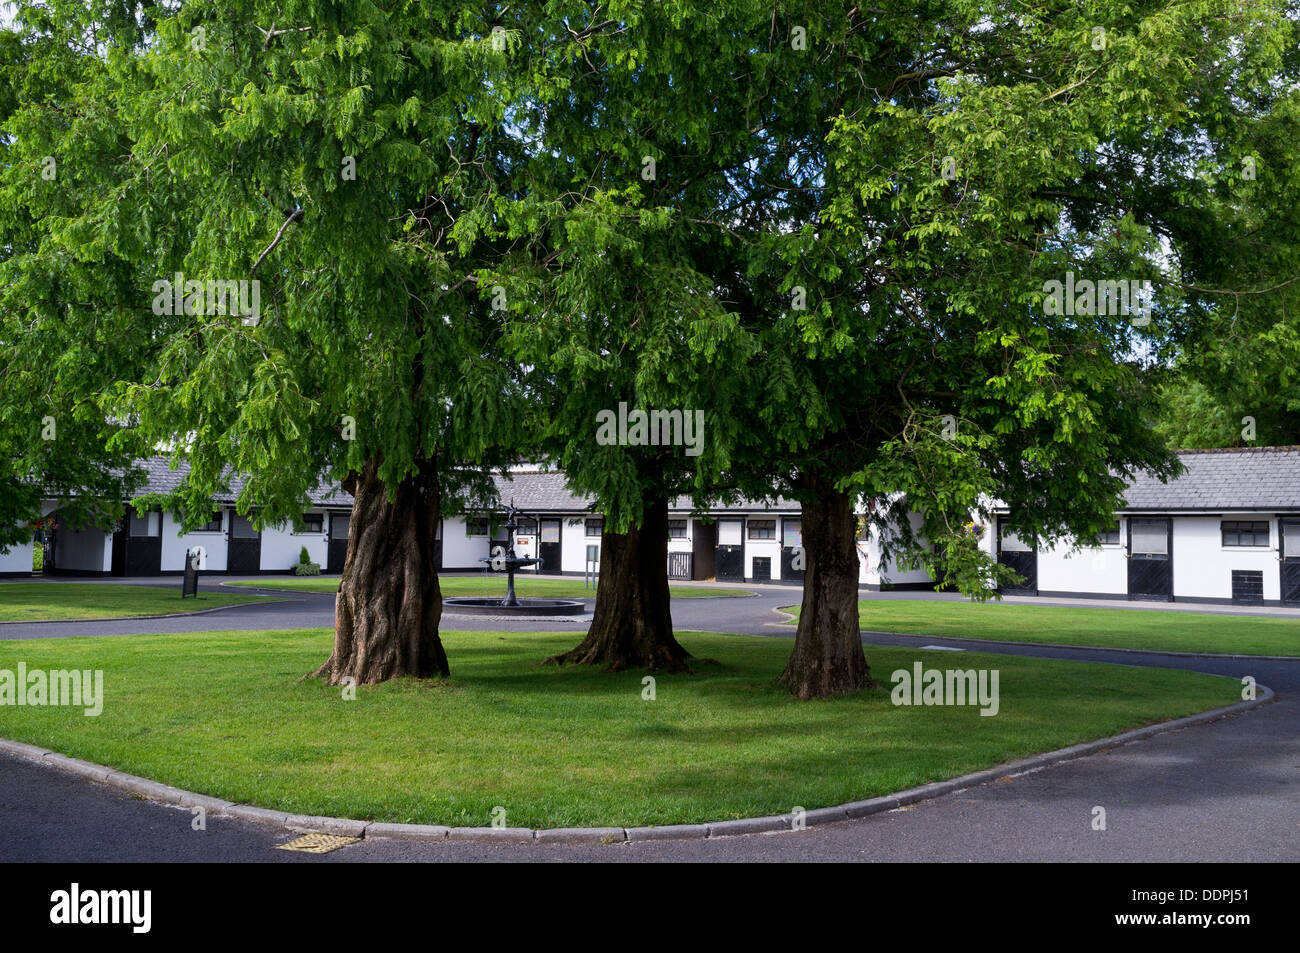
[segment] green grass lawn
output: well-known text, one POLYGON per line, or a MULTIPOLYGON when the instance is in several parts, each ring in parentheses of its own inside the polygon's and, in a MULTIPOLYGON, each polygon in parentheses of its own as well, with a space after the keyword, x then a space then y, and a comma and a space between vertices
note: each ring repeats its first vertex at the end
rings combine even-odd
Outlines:
POLYGON ((0 583, 0 621, 87 620, 187 612, 224 606, 266 601, 271 601, 273 597, 255 596, 232 592, 212 591, 201 586, 198 597, 182 599, 179 577, 172 586, 151 586, 80 583, 0 583))
POLYGON ((297 681, 328 656, 332 634, 320 630, 227 632, 0 642, 0 667, 103 669, 103 714, 86 718, 79 709, 0 706, 0 734, 209 795, 294 812, 390 821, 486 826, 498 804, 507 810, 507 825, 533 827, 685 823, 810 809, 881 794, 1237 701, 1237 681, 1192 673, 966 653, 869 648, 872 672, 885 687, 834 701, 799 702, 773 684, 791 649, 790 640, 679 632, 680 641, 697 657, 718 660, 692 675, 658 675, 656 701, 642 700, 642 671, 613 674, 582 668, 534 667, 538 660, 575 644, 576 634, 442 632, 454 675, 446 682, 404 679, 358 690, 354 701, 316 680, 297 681), (890 673, 918 661, 937 668, 991 668, 1000 671, 1000 714, 987 718, 975 707, 895 707, 889 696, 890 673))
MULTIPOLYGON (((962 638, 1199 653, 1300 656, 1300 619, 1149 610, 1011 605, 1006 604, 883 599, 860 601, 860 624, 864 630, 962 638)), ((788 610, 798 614, 798 607, 788 610)))
MULTIPOLYGON (((595 597, 595 589, 585 587, 582 579, 570 577, 535 577, 521 574, 516 576, 516 594, 521 597, 582 599, 595 597)), ((439 582, 443 597, 504 596, 507 587, 504 574, 484 574, 440 577, 439 582)), ((264 581, 253 580, 232 582, 230 586, 334 593, 338 589, 339 577, 327 577, 277 578, 264 581)), ((685 586, 670 586, 671 596, 682 598, 749 596, 751 592, 730 588, 712 588, 685 586)))

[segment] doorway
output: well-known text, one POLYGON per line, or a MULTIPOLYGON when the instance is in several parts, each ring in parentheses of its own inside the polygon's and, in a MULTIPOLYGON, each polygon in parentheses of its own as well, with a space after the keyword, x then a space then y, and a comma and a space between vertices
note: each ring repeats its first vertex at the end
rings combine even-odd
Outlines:
POLYGON ((1158 519, 1149 518, 1139 519, 1129 518, 1128 523, 1128 590, 1130 600, 1172 601, 1172 520, 1168 518, 1158 519))
POLYGON ((692 537, 692 574, 694 580, 711 580, 715 578, 716 572, 715 560, 717 544, 717 523, 694 518, 692 537))
POLYGON ((253 527, 250 520, 232 510, 228 543, 227 572, 231 574, 260 572, 261 533, 253 527))
POLYGON ((998 537, 999 541, 998 562, 1010 568, 1023 579, 1021 583, 1002 587, 1001 591, 1008 594, 1037 595, 1037 553, 1034 547, 1024 542, 1011 528, 1006 520, 998 518, 998 537))
POLYGON ((1279 519, 1279 553, 1281 580, 1280 597, 1283 605, 1300 606, 1300 519, 1279 519))
POLYGON ((331 573, 342 572, 346 559, 350 529, 350 512, 346 513, 331 513, 328 538, 327 565, 326 571, 331 573))
POLYGON ((538 556, 541 560, 539 567, 539 572, 560 574, 562 570, 561 521, 557 519, 541 519, 539 523, 538 548, 538 556))

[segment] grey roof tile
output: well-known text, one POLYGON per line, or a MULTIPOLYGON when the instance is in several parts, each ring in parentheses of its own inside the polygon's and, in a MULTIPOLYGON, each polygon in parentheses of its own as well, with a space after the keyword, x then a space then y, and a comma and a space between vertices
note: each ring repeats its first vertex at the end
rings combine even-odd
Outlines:
MULTIPOLYGON (((594 498, 574 491, 561 471, 542 471, 529 466, 512 471, 509 477, 493 475, 497 498, 491 505, 503 507, 511 501, 524 513, 545 514, 590 513, 594 498)), ((175 490, 188 474, 189 464, 183 461, 173 471, 168 458, 160 456, 138 462, 148 473, 147 483, 139 493, 163 493, 175 490)), ((722 503, 711 506, 709 512, 757 513, 769 510, 798 513, 800 509, 798 502, 779 498, 769 501, 739 500, 733 503, 722 503)), ((322 485, 315 488, 310 495, 310 502, 317 506, 351 507, 352 497, 339 488, 322 485)), ((242 491, 245 481, 238 475, 231 475, 228 492, 217 497, 217 503, 233 503, 242 491)), ((669 505, 674 513, 689 513, 693 507, 689 497, 679 497, 669 505)))
POLYGON ((1140 474, 1125 493, 1126 511, 1231 510, 1300 510, 1300 446, 1180 451, 1178 455, 1186 471, 1164 484, 1149 474, 1140 474))

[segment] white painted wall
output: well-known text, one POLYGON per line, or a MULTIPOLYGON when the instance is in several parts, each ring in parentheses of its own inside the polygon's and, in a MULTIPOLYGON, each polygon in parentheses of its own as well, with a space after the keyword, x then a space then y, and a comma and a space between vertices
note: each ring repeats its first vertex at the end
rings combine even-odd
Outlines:
POLYGON ((1182 597, 1197 597, 1231 600, 1231 571, 1236 570, 1262 570, 1265 600, 1278 600, 1280 596, 1280 583, 1277 521, 1268 514, 1234 514, 1175 517, 1173 525, 1173 582, 1175 599, 1182 597), (1225 520, 1251 520, 1268 521, 1270 530, 1270 543, 1268 547, 1223 547, 1220 523, 1225 520))
POLYGON ((179 522, 169 513, 164 513, 162 523, 162 544, 161 567, 163 571, 183 571, 185 567, 185 555, 187 550, 202 547, 203 555, 198 568, 207 572, 224 572, 227 567, 227 532, 230 518, 228 510, 222 508, 221 513, 223 530, 218 532, 206 532, 198 531, 181 535, 179 522))
POLYGON ((91 529, 75 532, 61 526, 58 531, 56 546, 56 564, 58 570, 73 570, 110 573, 112 566, 111 535, 97 529, 91 529))
POLYGON ((490 555, 490 535, 466 536, 466 518, 458 516, 444 518, 442 528, 442 565, 450 570, 483 568, 478 558, 490 555))
MULTIPOLYGON (((321 532, 293 532, 292 524, 286 523, 262 529, 261 548, 259 568, 266 571, 290 572, 298 562, 301 548, 306 545, 311 561, 323 567, 327 564, 327 541, 328 521, 327 517, 321 532)), ((324 512, 320 510, 305 510, 305 513, 324 512)))
MULTIPOLYGON (((520 518, 523 525, 516 533, 515 542, 515 554, 521 558, 537 558, 539 553, 538 536, 532 527, 536 524, 539 529, 541 524, 530 515, 527 522, 520 518)), ((536 572, 537 566, 527 566, 516 571, 520 573, 536 572)))
MULTIPOLYGON (((933 583, 933 577, 922 568, 903 571, 881 557, 879 531, 873 528, 867 541, 858 543, 859 555, 865 555, 867 564, 860 569, 860 582, 876 585, 896 585, 902 583, 933 583)), ((909 521, 913 530, 919 530, 922 520, 918 514, 909 514, 909 521)))
POLYGON ((8 552, 0 553, 0 573, 31 573, 33 564, 34 546, 30 531, 28 542, 16 544, 10 547, 8 552))
POLYGON ((585 518, 575 518, 567 517, 562 520, 561 531, 561 549, 562 557, 561 564, 563 572, 581 574, 586 571, 586 553, 588 545, 601 545, 600 535, 585 536, 585 518))
POLYGON ((1120 544, 1085 548, 1071 552, 1072 541, 1063 541, 1038 552, 1038 587, 1039 591, 1082 593, 1103 593, 1125 598, 1128 592, 1126 546, 1127 534, 1126 519, 1120 518, 1120 544))

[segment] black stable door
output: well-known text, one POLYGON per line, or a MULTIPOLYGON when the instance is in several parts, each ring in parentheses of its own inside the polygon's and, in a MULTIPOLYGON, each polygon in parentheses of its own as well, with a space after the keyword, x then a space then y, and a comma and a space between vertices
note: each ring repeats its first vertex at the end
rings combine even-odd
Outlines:
POLYGON ((1294 519, 1279 520, 1280 536, 1279 552, 1281 579, 1281 600, 1284 605, 1300 606, 1300 520, 1294 519))
POLYGON ((231 514, 228 544, 227 572, 233 574, 258 573, 260 568, 261 533, 252 526, 248 518, 240 515, 232 510, 231 514))
POLYGON ((1128 591, 1131 600, 1173 601, 1172 574, 1172 541, 1171 520, 1167 518, 1128 519, 1128 591))
POLYGON ((1037 553, 1035 549, 1023 543, 1015 533, 999 519, 998 526, 998 562, 1013 570, 1023 580, 1019 583, 1002 587, 1003 592, 1009 594, 1037 594, 1037 553))

